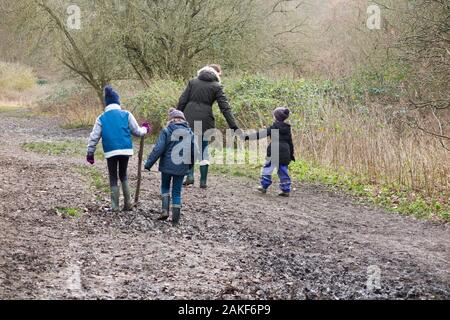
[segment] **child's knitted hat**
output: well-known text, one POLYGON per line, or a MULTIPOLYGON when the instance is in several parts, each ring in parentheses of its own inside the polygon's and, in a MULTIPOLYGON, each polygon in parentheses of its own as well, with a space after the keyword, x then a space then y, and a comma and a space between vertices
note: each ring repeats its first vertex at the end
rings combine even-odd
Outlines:
POLYGON ((169 111, 169 121, 171 121, 177 118, 182 119, 186 121, 186 120, 185 116, 183 112, 176 109, 175 108, 171 108, 169 111))
POLYGON ((118 94, 112 87, 108 85, 104 88, 104 92, 105 98, 104 96, 105 105, 107 106, 112 104, 116 104, 120 105, 120 98, 118 94))
POLYGON ((288 119, 290 114, 290 110, 288 108, 282 107, 278 107, 280 108, 275 109, 273 113, 274 116, 277 121, 283 122, 288 119))

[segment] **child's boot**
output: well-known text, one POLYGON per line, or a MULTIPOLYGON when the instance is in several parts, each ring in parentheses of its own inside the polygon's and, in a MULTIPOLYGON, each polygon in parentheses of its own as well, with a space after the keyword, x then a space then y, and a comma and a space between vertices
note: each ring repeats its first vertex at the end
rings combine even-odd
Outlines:
POLYGON ((181 215, 181 207, 179 206, 173 206, 172 209, 172 224, 173 226, 177 226, 179 223, 181 215))
POLYGON ((259 186, 258 189, 258 191, 264 194, 268 193, 267 192, 267 189, 262 186, 259 186))
POLYGON ((290 193, 282 191, 282 192, 279 193, 278 196, 283 197, 290 197, 290 193))
POLYGON ((121 209, 119 209, 119 204, 120 190, 118 186, 113 186, 109 189, 111 189, 111 209, 113 212, 117 212, 121 209))
POLYGON ((209 168, 209 165, 202 165, 204 166, 200 166, 200 188, 205 189, 207 188, 207 180, 209 168))
POLYGON ((129 185, 128 181, 126 181, 122 183, 122 189, 124 197, 124 204, 123 211, 132 211, 133 206, 131 202, 131 194, 129 185))
POLYGON ((184 186, 193 185, 194 183, 194 168, 192 168, 188 171, 188 175, 187 173, 186 178, 183 184, 184 186))
POLYGON ((158 220, 163 221, 167 220, 169 218, 170 202, 170 195, 162 195, 162 207, 161 214, 158 219, 158 220))

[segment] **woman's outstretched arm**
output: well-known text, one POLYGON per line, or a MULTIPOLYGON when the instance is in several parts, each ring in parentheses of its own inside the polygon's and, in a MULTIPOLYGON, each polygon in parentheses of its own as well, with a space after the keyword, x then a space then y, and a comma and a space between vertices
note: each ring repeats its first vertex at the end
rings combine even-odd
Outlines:
POLYGON ((237 124, 236 126, 236 121, 233 114, 227 98, 223 90, 222 86, 219 86, 216 93, 216 99, 218 103, 220 109, 226 120, 228 125, 230 129, 237 130, 238 128, 237 124))

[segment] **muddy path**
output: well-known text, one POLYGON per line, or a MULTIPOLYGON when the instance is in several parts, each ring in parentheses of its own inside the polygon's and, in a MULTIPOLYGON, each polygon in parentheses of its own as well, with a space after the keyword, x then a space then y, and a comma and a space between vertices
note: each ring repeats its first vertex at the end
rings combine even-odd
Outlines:
MULTIPOLYGON (((55 120, 38 117, 24 117, 0 113, 0 294, 1 299, 298 299, 450 299, 450 226, 384 212, 380 209, 364 206, 345 196, 332 193, 319 186, 301 184, 290 199, 278 199, 274 190, 265 197, 256 193, 257 177, 253 180, 213 176, 208 190, 191 187, 184 191, 184 214, 181 228, 173 229, 170 224, 155 221, 160 207, 158 173, 145 174, 141 193, 142 205, 132 213, 110 214, 103 209, 108 206, 108 194, 100 195, 91 188, 85 176, 74 168, 85 165, 83 157, 55 157, 25 151, 20 147, 23 142, 68 139, 86 139, 88 132, 81 130, 62 130, 55 120), (66 218, 55 213, 54 207, 80 207, 84 212, 80 218, 66 218)), ((130 167, 130 179, 134 183, 137 163, 135 157, 130 167)), ((106 163, 99 160, 95 166, 106 175, 106 163)))

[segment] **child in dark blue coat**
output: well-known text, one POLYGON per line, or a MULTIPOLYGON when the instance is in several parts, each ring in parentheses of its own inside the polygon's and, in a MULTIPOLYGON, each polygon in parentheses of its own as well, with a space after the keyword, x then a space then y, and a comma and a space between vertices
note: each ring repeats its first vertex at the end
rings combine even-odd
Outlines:
POLYGON ((145 165, 145 170, 150 170, 159 158, 159 169, 161 176, 162 213, 159 219, 163 221, 169 219, 170 201, 172 195, 172 222, 174 226, 178 224, 181 216, 182 198, 182 189, 184 177, 193 166, 195 154, 195 145, 194 134, 187 123, 183 112, 177 110, 173 108, 169 110, 169 121, 167 127, 163 129, 156 144, 145 165), (171 186, 173 191, 170 193, 171 186))
POLYGON ((274 122, 271 126, 258 132, 251 134, 244 134, 243 137, 246 140, 256 140, 271 137, 271 142, 267 150, 267 160, 262 170, 261 179, 261 185, 258 189, 261 193, 266 193, 268 188, 272 185, 272 174, 276 168, 280 181, 280 186, 281 192, 278 196, 285 197, 289 197, 291 190, 291 179, 289 175, 288 168, 291 161, 295 161, 294 148, 292 137, 291 126, 285 122, 288 118, 290 114, 290 110, 281 106, 273 111, 274 122))

